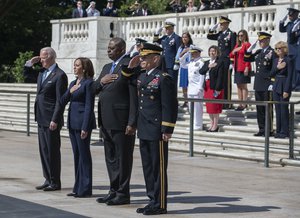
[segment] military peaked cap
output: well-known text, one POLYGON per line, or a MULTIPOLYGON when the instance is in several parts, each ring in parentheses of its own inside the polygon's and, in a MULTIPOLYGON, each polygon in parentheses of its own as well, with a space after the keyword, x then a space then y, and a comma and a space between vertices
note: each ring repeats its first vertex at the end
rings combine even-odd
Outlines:
POLYGON ((224 23, 228 23, 233 22, 227 17, 221 16, 219 22, 220 24, 224 23))
POLYGON ((288 15, 291 15, 295 13, 299 13, 300 11, 298 9, 292 8, 287 8, 288 12, 288 15))
POLYGON ((273 36, 271 34, 264 32, 259 32, 257 33, 258 35, 258 40, 262 40, 267 38, 271 38, 273 36))
POLYGON ((155 44, 144 42, 146 43, 142 43, 142 47, 143 46, 140 53, 141 56, 145 56, 151 54, 156 54, 160 55, 163 50, 161 47, 155 44))

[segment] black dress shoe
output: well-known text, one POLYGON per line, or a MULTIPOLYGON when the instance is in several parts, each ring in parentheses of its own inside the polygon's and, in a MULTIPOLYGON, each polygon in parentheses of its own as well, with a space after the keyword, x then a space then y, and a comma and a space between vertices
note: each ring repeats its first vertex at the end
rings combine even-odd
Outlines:
POLYGON ((70 193, 69 193, 65 196, 73 196, 77 195, 77 193, 72 192, 70 193))
POLYGON ((264 132, 258 132, 253 135, 255 136, 264 136, 265 135, 264 132))
POLYGON ((144 207, 142 208, 137 208, 136 211, 138 213, 142 213, 146 210, 150 208, 151 206, 149 204, 144 207))
POLYGON ((166 214, 167 212, 167 210, 166 209, 158 208, 148 208, 150 209, 146 209, 143 213, 143 215, 153 215, 166 214))
POLYGON ((126 197, 116 197, 106 202, 106 204, 110 206, 115 205, 121 205, 130 204, 130 198, 126 197))
POLYGON ((300 115, 300 111, 298 111, 294 113, 297 115, 300 115))
POLYGON ((41 190, 49 186, 50 185, 45 183, 39 186, 34 187, 38 190, 41 190))
POLYGON ((99 203, 105 203, 110 200, 116 197, 116 193, 110 193, 112 192, 108 193, 105 197, 99 198, 98 198, 95 200, 99 203))
POLYGON ((288 136, 284 134, 276 133, 274 137, 276 138, 280 138, 283 139, 288 137, 288 136))
POLYGON ((52 191, 61 190, 61 187, 56 185, 50 185, 46 187, 42 190, 45 191, 52 191))

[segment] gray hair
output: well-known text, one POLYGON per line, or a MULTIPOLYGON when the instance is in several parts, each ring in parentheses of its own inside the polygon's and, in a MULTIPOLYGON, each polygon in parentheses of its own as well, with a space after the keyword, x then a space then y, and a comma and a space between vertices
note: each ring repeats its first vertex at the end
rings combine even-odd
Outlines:
POLYGON ((40 52, 45 51, 48 55, 49 58, 51 58, 55 60, 56 58, 56 53, 54 49, 50 47, 45 47, 41 49, 40 52))

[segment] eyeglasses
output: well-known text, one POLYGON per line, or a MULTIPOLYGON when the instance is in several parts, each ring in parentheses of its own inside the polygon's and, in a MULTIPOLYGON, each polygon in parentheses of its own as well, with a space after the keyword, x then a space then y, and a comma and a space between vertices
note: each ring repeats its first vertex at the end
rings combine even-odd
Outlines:
POLYGON ((244 35, 243 34, 239 34, 238 37, 243 37, 244 35))

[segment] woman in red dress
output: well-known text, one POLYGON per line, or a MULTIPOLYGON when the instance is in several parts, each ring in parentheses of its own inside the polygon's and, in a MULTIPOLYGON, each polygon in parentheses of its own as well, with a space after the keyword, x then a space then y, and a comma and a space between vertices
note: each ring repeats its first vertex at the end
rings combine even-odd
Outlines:
MULTIPOLYGON (((244 55, 247 50, 251 45, 249 42, 249 39, 248 34, 246 30, 240 30, 238 33, 237 42, 234 48, 230 54, 230 59, 233 60, 235 74, 234 75, 234 81, 237 85, 238 97, 238 99, 242 101, 246 101, 248 98, 248 89, 247 84, 252 82, 249 73, 251 70, 251 63, 249 62, 245 62, 244 59, 244 55)), ((241 111, 242 111, 246 108, 246 104, 240 104, 236 110, 241 111)))
MULTIPOLYGON (((223 61, 220 57, 220 52, 217 46, 213 45, 214 46, 209 47, 208 54, 210 58, 209 60, 205 61, 204 66, 200 69, 199 74, 205 75, 204 94, 204 99, 223 99, 224 91, 223 92, 224 80, 223 82, 224 68, 223 61)), ((210 119, 210 126, 207 130, 207 132, 218 132, 219 129, 218 124, 219 119, 219 115, 222 111, 222 104, 210 103, 206 102, 206 110, 209 115, 210 119)))

